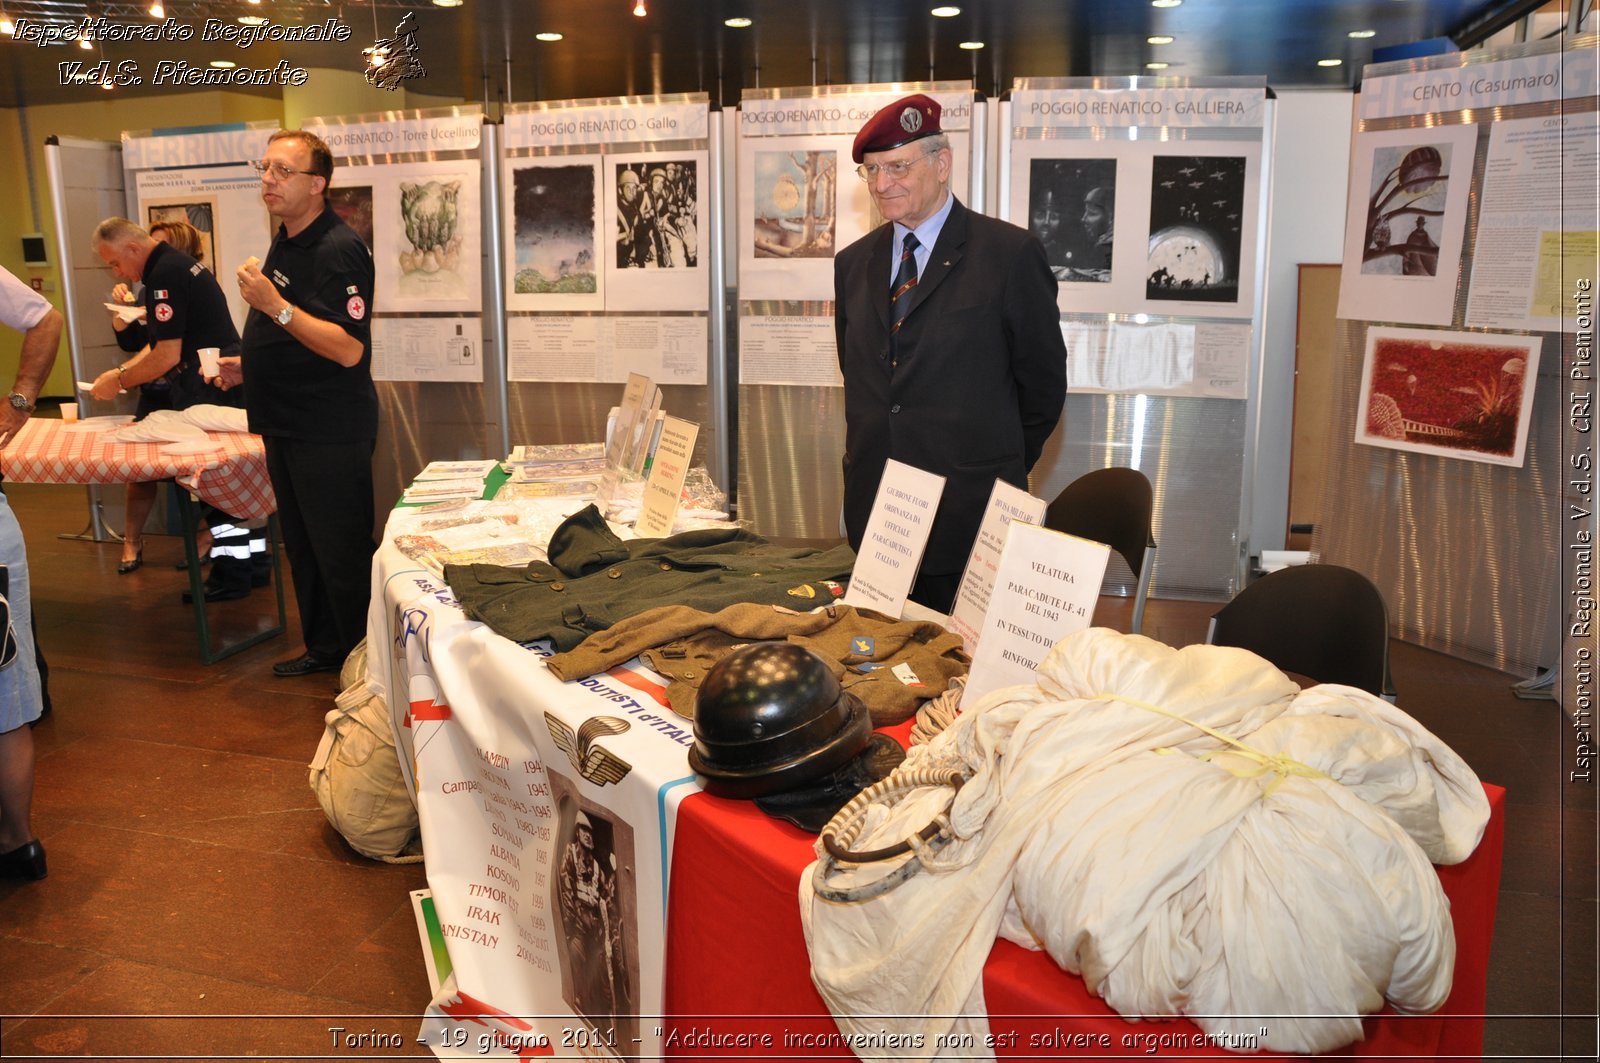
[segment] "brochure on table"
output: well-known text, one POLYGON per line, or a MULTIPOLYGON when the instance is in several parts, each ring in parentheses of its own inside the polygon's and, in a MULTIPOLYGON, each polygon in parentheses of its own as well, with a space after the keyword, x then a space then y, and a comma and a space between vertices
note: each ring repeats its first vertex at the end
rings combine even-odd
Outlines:
POLYGON ((899 618, 915 578, 945 484, 945 478, 890 459, 885 465, 844 602, 899 618))
POLYGON ((987 612, 961 703, 968 707, 989 692, 1006 686, 1035 683, 1038 667, 1050 650, 1066 635, 1089 627, 1111 551, 1107 545, 1013 520, 1009 527, 987 612))
POLYGON ((983 620, 989 607, 1002 553, 1011 524, 1016 521, 1029 524, 1041 524, 1048 507, 1047 503, 1004 481, 996 479, 975 542, 960 584, 948 627, 962 637, 969 655, 974 652, 980 640, 983 620))

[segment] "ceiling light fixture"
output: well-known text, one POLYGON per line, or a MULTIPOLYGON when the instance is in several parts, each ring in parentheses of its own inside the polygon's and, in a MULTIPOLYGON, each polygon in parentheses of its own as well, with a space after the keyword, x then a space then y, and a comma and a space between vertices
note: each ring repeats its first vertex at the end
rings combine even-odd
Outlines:
POLYGON ((958 48, 965 50, 974 51, 983 49, 985 46, 985 42, 979 41, 964 41, 959 43, 958 48))
POLYGON ((208 63, 210 67, 218 69, 230 69, 236 67, 236 62, 229 60, 213 60, 208 63))
POLYGON ((632 10, 632 14, 636 17, 641 18, 647 17, 648 13, 644 0, 637 0, 632 10))
POLYGON ((1153 61, 1145 64, 1146 69, 1155 70, 1163 70, 1168 68, 1170 64, 1166 62, 1153 61))
POLYGON ((257 26, 269 24, 270 19, 260 16, 241 16, 236 19, 241 24, 251 26, 257 26))
POLYGON ((1341 66, 1344 60, 1337 58, 1324 58, 1317 61, 1317 66, 1328 68, 1341 66))
POLYGON ((953 5, 945 5, 932 8, 930 13, 935 17, 944 18, 948 18, 955 17, 961 14, 961 8, 953 5))
POLYGON ((1377 31, 1370 29, 1350 31, 1347 36, 1352 39, 1365 39, 1374 37, 1377 31))
POLYGON ((0 35, 10 36, 14 36, 15 32, 15 25, 10 16, 0 9, 0 35))
POLYGON ((1173 43, 1174 39, 1172 36, 1164 35, 1153 35, 1146 38, 1149 45, 1164 45, 1173 43))
POLYGON ((165 15, 164 5, 159 0, 155 0, 148 8, 149 16, 155 19, 163 19, 165 15))
POLYGON ((752 20, 746 17, 731 17, 724 20, 724 25, 730 28, 734 28, 738 29, 747 28, 752 25, 752 20))
POLYGON ((1151 0, 1151 6, 1157 8, 1174 8, 1181 5, 1184 0, 1151 0))
POLYGON ((464 0, 431 0, 435 7, 436 6, 447 8, 452 8, 462 6, 464 0))
POLYGON ((544 42, 557 42, 564 38, 562 33, 550 31, 535 33, 535 39, 544 42))
POLYGON ((79 47, 84 50, 93 50, 94 45, 88 36, 83 36, 79 38, 79 47))

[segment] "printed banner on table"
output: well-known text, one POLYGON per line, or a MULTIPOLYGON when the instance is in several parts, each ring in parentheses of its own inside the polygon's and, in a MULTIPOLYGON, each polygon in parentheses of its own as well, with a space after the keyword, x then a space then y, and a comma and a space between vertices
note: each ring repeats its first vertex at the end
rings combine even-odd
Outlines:
POLYGON ((434 902, 453 971, 429 1007, 418 1037, 440 1056, 515 1057, 520 1053, 634 1060, 661 1055, 659 1028, 641 1020, 662 1012, 667 871, 678 802, 697 789, 686 763, 693 725, 671 712, 660 677, 634 665, 566 685, 539 664, 545 643, 518 646, 463 616, 446 587, 386 546, 377 565, 382 601, 375 601, 373 638, 386 646, 380 662, 402 756, 412 771, 434 902), (504 701, 514 690, 519 710, 506 713, 504 701))

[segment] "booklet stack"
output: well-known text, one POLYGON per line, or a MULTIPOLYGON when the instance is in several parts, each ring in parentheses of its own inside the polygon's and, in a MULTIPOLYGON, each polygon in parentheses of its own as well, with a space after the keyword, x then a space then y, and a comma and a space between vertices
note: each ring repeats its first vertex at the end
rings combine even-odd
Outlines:
POLYGON ((432 462, 419 473, 413 483, 405 490, 402 501, 407 504, 418 504, 463 499, 477 499, 483 496, 485 478, 497 463, 492 459, 481 460, 441 461, 432 462))
POLYGON ((547 497, 594 496, 606 466, 604 443, 582 443, 571 444, 522 445, 515 447, 504 464, 516 497, 547 497))

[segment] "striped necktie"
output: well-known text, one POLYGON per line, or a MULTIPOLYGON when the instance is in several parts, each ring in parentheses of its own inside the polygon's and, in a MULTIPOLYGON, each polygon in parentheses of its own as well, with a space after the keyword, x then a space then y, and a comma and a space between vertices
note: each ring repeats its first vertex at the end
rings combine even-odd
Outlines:
POLYGON ((891 295, 891 336, 898 331, 910 310, 913 294, 918 282, 917 266, 915 256, 919 243, 914 233, 908 232, 904 238, 901 258, 893 283, 891 295))

